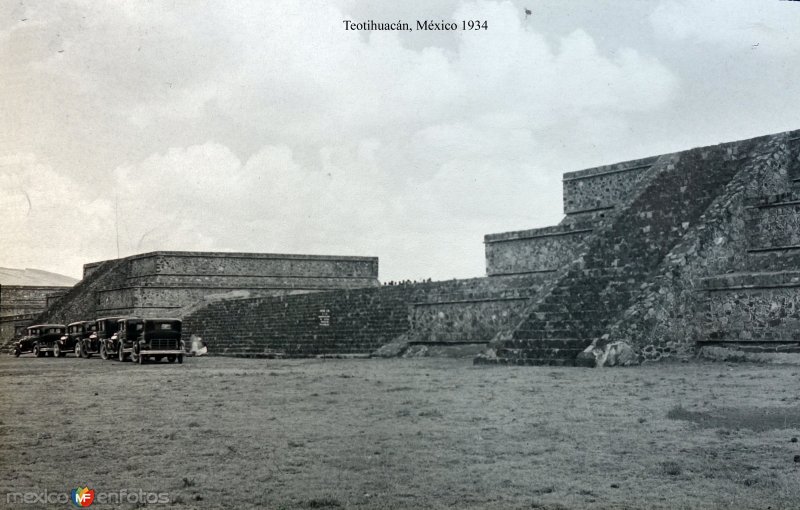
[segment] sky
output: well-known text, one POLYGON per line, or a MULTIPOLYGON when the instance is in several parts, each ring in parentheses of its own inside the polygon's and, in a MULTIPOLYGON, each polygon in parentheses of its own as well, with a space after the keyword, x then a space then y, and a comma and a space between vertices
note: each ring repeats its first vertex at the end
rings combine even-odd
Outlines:
POLYGON ((769 0, 564 0, 288 1, 0 0, 0 267, 35 268, 80 277, 84 263, 157 250, 259 252, 378 256, 381 281, 484 276, 484 234, 553 225, 562 219, 561 174, 568 171, 800 128, 800 2, 769 0), (486 31, 347 31, 343 22, 456 21, 486 20, 486 31))

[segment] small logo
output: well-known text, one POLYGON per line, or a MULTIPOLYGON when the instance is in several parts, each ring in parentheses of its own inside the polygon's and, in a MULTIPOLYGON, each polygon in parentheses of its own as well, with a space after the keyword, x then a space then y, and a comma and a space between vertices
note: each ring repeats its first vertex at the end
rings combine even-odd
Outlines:
POLYGON ((95 491, 86 486, 82 487, 79 487, 71 491, 71 500, 75 506, 80 507, 89 507, 93 503, 95 496, 95 491))

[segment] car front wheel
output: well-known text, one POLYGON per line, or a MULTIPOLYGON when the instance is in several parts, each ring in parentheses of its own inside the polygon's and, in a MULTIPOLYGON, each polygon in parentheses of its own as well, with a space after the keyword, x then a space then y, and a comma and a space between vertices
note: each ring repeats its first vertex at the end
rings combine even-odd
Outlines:
POLYGON ((15 357, 19 357, 21 353, 21 350, 17 347, 14 349, 14 353, 13 353, 15 357))
POLYGON ((61 350, 61 345, 57 342, 56 341, 53 345, 53 355, 56 357, 63 357, 67 354, 61 350))
POLYGON ((34 344, 32 351, 35 357, 42 357, 44 356, 44 352, 42 351, 41 350, 39 345, 38 344, 34 344))
POLYGON ((83 351, 81 342, 76 342, 74 348, 74 354, 76 358, 80 358, 83 357, 83 351))
POLYGON ((108 352, 105 344, 101 344, 100 349, 100 355, 101 359, 106 360, 110 359, 109 358, 108 352))

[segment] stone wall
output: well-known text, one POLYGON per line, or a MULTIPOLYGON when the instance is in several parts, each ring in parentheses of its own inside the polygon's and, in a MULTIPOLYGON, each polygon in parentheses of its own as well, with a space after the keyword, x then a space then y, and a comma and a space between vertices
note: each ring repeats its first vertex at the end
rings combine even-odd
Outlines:
POLYGON ((0 285, 0 316, 5 316, 34 313, 38 313, 45 309, 47 305, 48 297, 53 296, 60 296, 70 289, 70 287, 50 286, 43 287, 0 285))
POLYGON ((775 251, 800 247, 800 194, 789 193, 775 197, 775 201, 751 206, 746 217, 746 228, 748 232, 748 250, 775 251))
POLYGON ((425 343, 488 343, 498 331, 512 327, 522 319, 522 312, 529 300, 539 292, 544 284, 553 276, 549 273, 532 273, 534 274, 499 276, 457 281, 467 283, 459 288, 444 292, 431 289, 426 292, 424 300, 412 303, 409 311, 411 329, 408 335, 408 342, 425 343))
POLYGON ((376 288, 345 290, 301 295, 225 300, 213 303, 184 317, 184 332, 201 336, 207 344, 211 353, 225 355, 261 357, 275 356, 298 357, 330 355, 367 354, 409 330, 408 306, 414 301, 420 298, 423 292, 420 285, 399 285, 376 288))
POLYGON ((486 278, 397 285, 366 289, 352 289, 301 295, 221 300, 189 313, 184 320, 184 330, 189 334, 199 335, 208 343, 210 353, 239 356, 279 356, 296 357, 330 355, 368 354, 401 336, 407 342, 471 343, 488 341, 498 329, 517 319, 515 311, 535 290, 541 276, 486 278))
POLYGON ((349 278, 364 279, 373 284, 378 274, 378 260, 374 257, 324 256, 288 254, 226 253, 200 252, 154 252, 130 257, 129 278, 160 276, 189 279, 201 282, 208 278, 220 277, 261 278, 303 278, 307 277, 345 279, 349 278))
POLYGON ((410 341, 421 343, 487 343, 502 329, 512 327, 522 318, 522 312, 529 298, 530 297, 504 298, 470 299, 412 304, 410 324, 411 324, 410 341))
POLYGON ((20 329, 30 325, 32 320, 46 308, 48 303, 67 292, 71 287, 55 286, 2 285, 0 285, 0 345, 5 345, 12 340, 20 329))
POLYGON ((580 246, 595 227, 595 222, 581 221, 543 228, 486 235, 484 239, 487 275, 494 276, 533 273, 553 273, 573 260, 580 246))
POLYGON ((648 169, 655 163, 657 157, 629 161, 573 172, 568 172, 563 175, 563 209, 568 218, 581 218, 589 214, 613 209, 623 203, 640 187, 648 169))
POLYGON ((741 273, 711 277, 700 280, 700 291, 704 298, 705 304, 702 315, 704 332, 709 341, 744 343, 800 342, 800 271, 775 273, 741 273))
MULTIPOLYGON (((246 297, 275 296, 310 292, 305 290, 263 289, 248 287, 219 287, 203 286, 191 287, 157 286, 150 285, 145 287, 134 286, 107 290, 100 290, 96 292, 97 302, 96 315, 101 316, 108 316, 131 315, 145 317, 181 317, 184 310, 196 304, 212 301, 218 296, 232 290, 239 298, 246 297)), ((321 290, 328 290, 323 286, 321 290)))

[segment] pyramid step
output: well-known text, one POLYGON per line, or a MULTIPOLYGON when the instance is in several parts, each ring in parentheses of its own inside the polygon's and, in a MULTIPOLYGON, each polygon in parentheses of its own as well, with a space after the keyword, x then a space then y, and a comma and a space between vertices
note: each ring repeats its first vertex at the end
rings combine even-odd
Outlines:
POLYGON ((498 356, 513 359, 527 358, 534 359, 575 359, 584 349, 569 349, 545 348, 528 348, 522 349, 502 348, 497 351, 498 356))
POLYGON ((574 337, 574 331, 570 329, 522 329, 515 331, 514 338, 525 339, 536 339, 559 338, 565 338, 574 337))
POLYGON ((525 366, 576 366, 576 360, 572 359, 544 359, 524 358, 526 359, 517 360, 515 364, 525 366))
POLYGON ((575 322, 579 322, 584 323, 588 320, 589 321, 596 321, 599 319, 607 318, 609 311, 607 310, 600 311, 596 310, 586 310, 578 309, 573 311, 569 314, 568 319, 575 322))
POLYGON ((514 338, 522 339, 571 338, 579 338, 584 336, 576 333, 586 331, 586 324, 583 322, 573 322, 569 323, 561 322, 559 327, 552 323, 548 324, 537 321, 533 321, 522 325, 514 334, 514 338))
POLYGON ((500 358, 490 358, 478 357, 473 360, 474 365, 491 365, 514 366, 581 366, 578 360, 560 359, 545 359, 523 358, 516 359, 500 358))
POLYGON ((537 311, 541 311, 549 314, 553 314, 557 315, 567 313, 572 309, 573 309, 578 301, 566 299, 566 296, 562 296, 556 297, 548 295, 546 301, 538 304, 535 309, 537 311))
POLYGON ((542 348, 561 349, 576 349, 583 350, 592 342, 574 338, 553 338, 551 339, 512 339, 508 340, 503 343, 503 348, 524 349, 538 349, 542 348))
POLYGON ((513 338, 518 339, 539 339, 562 338, 592 338, 602 335, 604 331, 604 326, 607 316, 602 316, 589 321, 586 320, 572 323, 569 327, 559 328, 546 328, 543 324, 536 322, 522 324, 513 334, 513 338))

